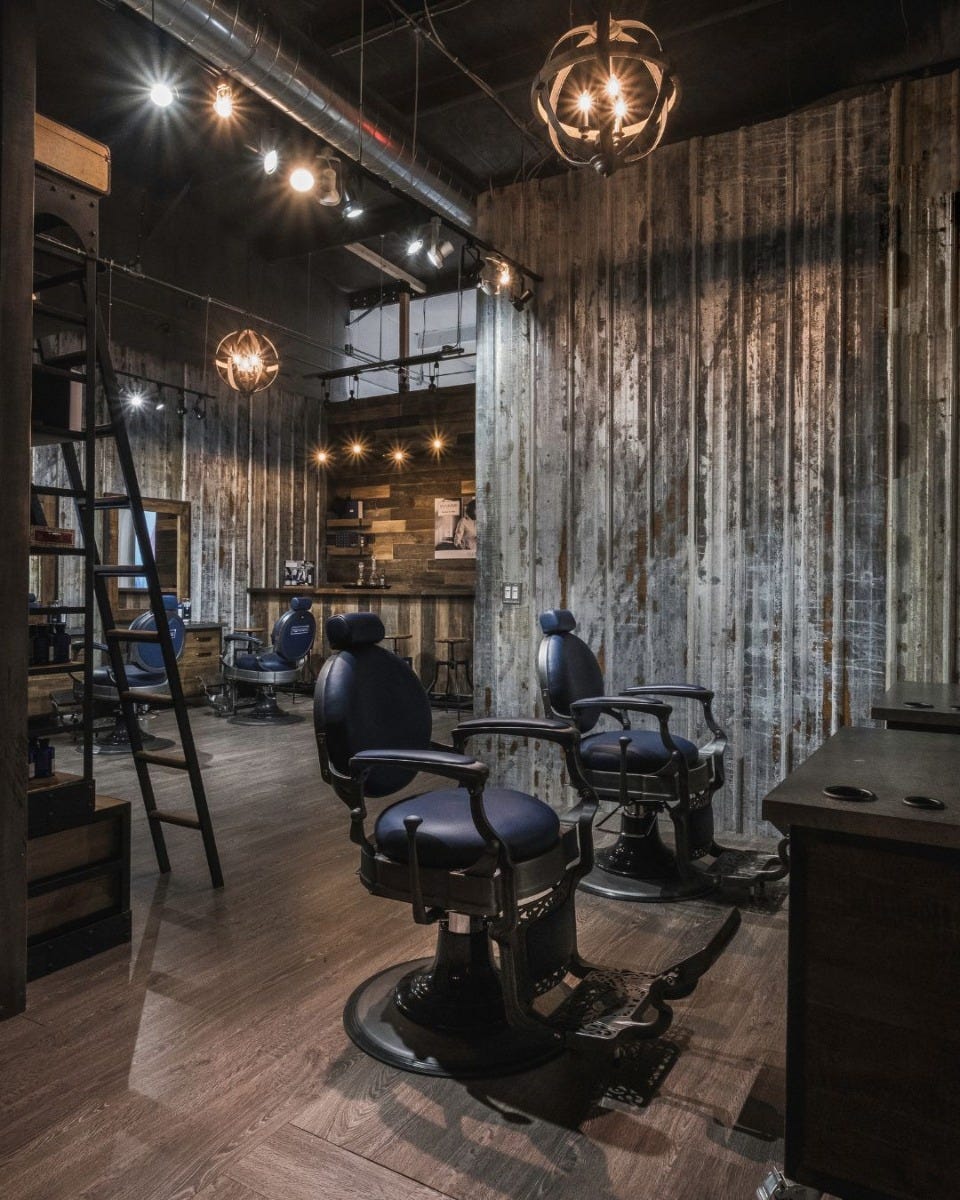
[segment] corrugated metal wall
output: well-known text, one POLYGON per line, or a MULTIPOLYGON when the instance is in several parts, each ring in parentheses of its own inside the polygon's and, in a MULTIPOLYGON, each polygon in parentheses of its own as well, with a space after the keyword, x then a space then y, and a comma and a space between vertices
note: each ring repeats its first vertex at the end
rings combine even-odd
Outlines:
MULTIPOLYGON (((321 403, 277 387, 246 399, 220 383, 215 372, 183 365, 175 376, 176 365, 119 348, 113 354, 116 369, 149 378, 160 378, 213 393, 205 420, 175 415, 176 399, 168 391, 164 411, 157 413, 148 408, 128 412, 128 428, 143 496, 192 502, 191 595, 195 620, 220 620, 229 628, 250 623, 248 587, 280 586, 285 558, 318 560, 320 523, 325 506, 325 479, 308 457, 321 440, 321 403)), ((98 448, 98 489, 101 493, 123 489, 111 441, 98 448)), ((62 483, 61 455, 55 449, 40 449, 35 481, 62 483)), ((71 591, 68 565, 64 564, 61 591, 66 603, 71 591)), ((69 524, 75 523, 70 505, 63 505, 69 524)), ((187 397, 192 411, 194 396, 187 397)))
MULTIPOLYGON (((718 806, 723 829, 754 831, 763 795, 840 724, 861 723, 889 678, 956 678, 957 606, 957 302, 958 76, 902 85, 752 128, 668 148, 605 181, 584 171, 508 188, 483 199, 483 235, 544 273, 533 309, 520 315, 502 298, 482 304, 478 345, 478 479, 483 533, 478 568, 477 675, 482 707, 499 714, 536 710, 537 613, 544 607, 569 606, 605 665, 608 688, 683 678, 712 685, 732 743, 729 781, 718 806), (522 605, 502 607, 499 585, 509 579, 525 584, 522 605)), ((565 802, 559 770, 537 770, 520 750, 516 761, 554 802, 565 802)))

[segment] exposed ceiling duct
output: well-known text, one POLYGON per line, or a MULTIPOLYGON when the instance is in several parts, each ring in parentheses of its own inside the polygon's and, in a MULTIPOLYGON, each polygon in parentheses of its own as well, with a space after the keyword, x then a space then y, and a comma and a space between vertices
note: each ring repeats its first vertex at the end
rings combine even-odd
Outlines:
MULTIPOLYGON (((285 45, 281 36, 267 27, 261 17, 254 25, 241 14, 239 0, 121 0, 126 5, 180 41, 205 60, 229 74, 348 157, 358 159, 360 110, 323 80, 294 44, 285 45)), ((473 230, 476 215, 473 201, 440 166, 416 155, 407 138, 385 126, 364 108, 363 167, 462 230, 473 230)))

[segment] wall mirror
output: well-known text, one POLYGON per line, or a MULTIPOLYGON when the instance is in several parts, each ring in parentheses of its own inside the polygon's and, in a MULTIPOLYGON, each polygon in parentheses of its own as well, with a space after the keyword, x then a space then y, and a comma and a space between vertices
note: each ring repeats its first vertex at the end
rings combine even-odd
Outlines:
MULTIPOLYGON (((191 506, 189 501, 166 500, 144 497, 143 504, 158 569, 161 590, 182 599, 190 593, 190 546, 191 506)), ((134 531, 131 513, 126 510, 111 511, 108 561, 139 564, 141 559, 134 531)), ((132 575, 118 578, 113 585, 112 602, 118 619, 129 620, 150 605, 145 576, 132 575)))

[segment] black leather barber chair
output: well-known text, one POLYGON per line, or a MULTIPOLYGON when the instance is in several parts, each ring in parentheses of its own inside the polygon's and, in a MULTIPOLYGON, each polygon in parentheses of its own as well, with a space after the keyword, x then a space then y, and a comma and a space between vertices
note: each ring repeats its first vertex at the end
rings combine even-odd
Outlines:
POLYGON ((289 608, 275 623, 271 636, 271 647, 264 652, 262 640, 248 634, 232 633, 225 637, 226 650, 222 657, 222 687, 218 693, 209 697, 217 715, 230 716, 232 723, 244 725, 271 725, 296 723, 304 718, 279 709, 276 697, 276 688, 286 686, 294 690, 314 643, 316 632, 316 620, 311 611, 311 597, 293 596, 289 608))
POLYGON ((592 821, 598 801, 579 768, 579 731, 562 721, 480 719, 463 722, 453 733, 454 750, 432 744, 430 699, 416 675, 402 660, 379 645, 385 630, 375 613, 355 613, 331 617, 325 629, 334 654, 325 664, 315 688, 315 724, 322 774, 350 810, 351 837, 360 849, 360 879, 370 893, 408 904, 415 922, 439 927, 435 957, 391 966, 360 985, 349 998, 343 1020, 352 1040, 373 1057, 409 1072, 459 1077, 496 1076, 529 1068, 560 1053, 573 1037, 592 1039, 608 1048, 659 1035, 671 1022, 670 1000, 688 995, 734 934, 740 919, 735 909, 702 949, 665 971, 608 970, 585 963, 577 949, 575 887, 592 866, 592 821), (558 744, 580 803, 562 818, 532 794, 487 785, 488 768, 462 752, 470 738, 498 735, 558 744), (394 796, 422 773, 450 780, 450 784, 391 801, 368 823, 368 802, 394 796))
MULTIPOLYGON (((125 670, 128 686, 136 701, 137 695, 169 694, 169 685, 159 642, 130 642, 125 670)), ((107 665, 96 668, 93 673, 93 696, 96 703, 109 705, 115 719, 111 731, 95 736, 93 754, 124 754, 132 751, 120 701, 116 677, 111 667, 107 665)), ((186 634, 184 623, 177 614, 177 598, 171 595, 164 595, 163 601, 175 654, 178 662, 184 650, 186 634)), ((147 610, 130 623, 130 630, 150 631, 157 629, 153 614, 147 610)), ((174 743, 143 733, 142 740, 145 749, 157 750, 174 743)), ((83 680, 74 676, 74 695, 82 699, 83 680)), ((137 704, 138 716, 142 719, 148 713, 149 704, 137 704)), ((94 648, 109 654, 106 644, 97 643, 94 648)))
MULTIPOLYGON (((724 783, 724 752, 728 741, 712 713, 713 691, 693 684, 635 686, 615 695, 606 695, 601 667, 589 647, 575 634, 576 620, 568 610, 554 609, 540 614, 543 636, 538 653, 538 674, 545 714, 572 723, 582 733, 581 756, 586 777, 601 799, 615 803, 620 811, 620 831, 612 847, 597 852, 595 869, 581 883, 583 889, 620 900, 665 901, 701 896, 716 888, 725 878, 720 869, 710 874, 700 868, 701 860, 730 853, 740 866, 745 855, 727 851, 715 842, 712 797, 724 783), (695 702, 699 707, 707 737, 701 746, 670 731, 666 698, 695 702), (661 838, 658 818, 666 811, 674 829, 674 849, 668 848, 661 838), (656 728, 631 728, 631 715, 655 719, 656 728), (620 729, 594 731, 604 715, 618 721, 620 729)), ((788 869, 784 856, 730 877, 752 888, 784 876, 788 869)))

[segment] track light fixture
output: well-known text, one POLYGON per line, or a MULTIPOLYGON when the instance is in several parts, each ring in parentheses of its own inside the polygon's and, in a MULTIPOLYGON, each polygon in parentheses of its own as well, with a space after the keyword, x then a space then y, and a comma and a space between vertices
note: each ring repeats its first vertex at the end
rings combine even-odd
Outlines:
POLYGON ((509 287, 514 277, 510 265, 496 254, 486 254, 479 276, 479 287, 487 296, 498 296, 503 289, 509 287))
POLYGON ((234 113, 234 93, 232 85, 228 80, 222 80, 217 84, 213 106, 214 112, 222 119, 230 119, 234 113))
POLYGON ((510 299, 513 306, 517 312, 522 312, 532 300, 534 295, 533 291, 528 287, 522 287, 522 280, 519 288, 515 289, 510 299))
POLYGON ((341 203, 342 195, 342 167, 341 160, 329 151, 317 157, 317 199, 320 204, 329 207, 336 207, 341 203))
POLYGON ((408 256, 414 256, 422 250, 424 245, 424 238, 421 230, 417 230, 410 234, 407 244, 406 252, 408 256))
POLYGON ((435 216, 430 219, 429 228, 429 240, 426 252, 426 256, 431 265, 438 269, 442 267, 445 260, 454 250, 453 244, 448 240, 441 241, 441 219, 435 216))
POLYGON ((177 416, 183 417, 187 414, 186 399, 186 393, 182 391, 178 393, 178 399, 176 411, 177 416))

